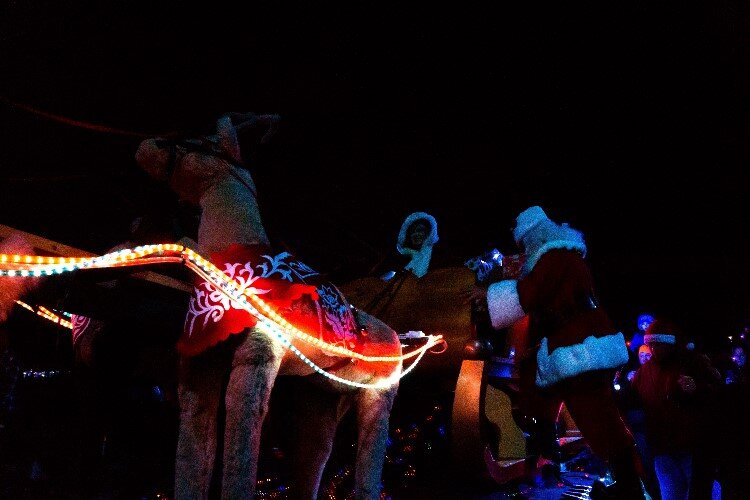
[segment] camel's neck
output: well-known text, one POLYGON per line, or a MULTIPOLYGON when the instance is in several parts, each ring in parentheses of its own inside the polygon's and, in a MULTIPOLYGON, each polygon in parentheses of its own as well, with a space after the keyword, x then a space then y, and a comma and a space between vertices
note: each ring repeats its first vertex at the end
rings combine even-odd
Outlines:
MULTIPOLYGON (((245 244, 270 244, 263 226, 256 198, 250 191, 248 187, 232 176, 228 177, 210 187, 202 196, 200 200, 202 212, 198 235, 198 242, 201 252, 207 256, 214 252, 222 251, 232 243, 245 244)), ((255 186, 249 174, 244 170, 238 172, 250 186, 255 186)))

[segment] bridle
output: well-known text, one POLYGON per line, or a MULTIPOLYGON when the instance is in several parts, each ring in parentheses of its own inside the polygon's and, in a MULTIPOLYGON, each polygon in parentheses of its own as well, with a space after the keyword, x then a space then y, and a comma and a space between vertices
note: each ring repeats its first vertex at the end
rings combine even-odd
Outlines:
MULTIPOLYGON (((178 148, 184 149, 186 154, 192 152, 215 157, 222 160, 227 166, 228 172, 236 178, 241 184, 247 188, 251 195, 257 198, 257 193, 255 188, 239 175, 238 169, 249 170, 246 166, 225 151, 220 144, 210 138, 215 136, 203 136, 198 139, 156 138, 155 143, 157 147, 167 149, 169 153, 167 163, 167 181, 171 183, 178 162, 177 153, 178 148)), ((260 143, 266 143, 278 130, 280 116, 275 114, 256 115, 252 113, 241 114, 231 113, 221 118, 230 120, 230 126, 234 127, 235 131, 248 126, 261 125, 267 128, 266 132, 260 139, 260 143), (231 123, 235 117, 243 120, 235 125, 231 123)))
POLYGON ((167 181, 171 182, 173 176, 177 166, 184 156, 189 153, 199 153, 204 155, 211 156, 224 161, 228 168, 228 172, 232 175, 244 186, 248 189, 253 196, 257 198, 257 190, 251 185, 238 173, 238 169, 249 170, 246 166, 228 155, 213 141, 206 137, 198 139, 178 139, 158 138, 154 139, 155 145, 161 149, 167 149, 168 153, 168 157, 166 166, 167 176, 167 181), (178 149, 185 150, 178 159, 178 149))

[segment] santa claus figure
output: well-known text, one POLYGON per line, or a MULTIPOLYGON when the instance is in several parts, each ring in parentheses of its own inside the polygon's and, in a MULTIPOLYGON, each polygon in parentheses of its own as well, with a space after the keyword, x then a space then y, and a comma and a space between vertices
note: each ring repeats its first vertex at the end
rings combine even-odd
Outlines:
POLYGON ((554 424, 560 405, 564 403, 593 452, 608 463, 616 481, 606 493, 596 486, 591 498, 648 498, 642 486, 640 465, 632 436, 621 417, 612 392, 613 372, 628 361, 628 350, 623 334, 616 330, 611 320, 595 298, 593 278, 584 258, 587 250, 582 233, 570 226, 552 221, 541 207, 533 206, 518 214, 513 234, 515 241, 526 257, 518 279, 508 279, 492 283, 487 290, 488 307, 493 327, 497 329, 508 327, 527 315, 529 322, 529 350, 520 356, 522 406, 526 415, 538 427, 540 443, 538 452, 548 459, 556 461, 554 424))

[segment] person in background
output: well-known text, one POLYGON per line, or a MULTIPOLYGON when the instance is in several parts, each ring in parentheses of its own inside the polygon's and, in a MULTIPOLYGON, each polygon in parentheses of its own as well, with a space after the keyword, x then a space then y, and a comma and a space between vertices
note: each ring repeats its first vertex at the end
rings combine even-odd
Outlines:
POLYGON ((380 278, 386 284, 362 309, 372 313, 387 309, 394 298, 399 292, 406 279, 410 277, 419 279, 424 277, 430 269, 433 258, 433 246, 438 242, 437 223, 433 216, 425 212, 413 212, 405 218, 401 225, 397 238, 396 253, 392 253, 384 258, 370 270, 369 274, 380 278))
POLYGON ((736 345, 731 348, 730 363, 725 375, 725 382, 727 385, 738 384, 747 384, 750 373, 748 370, 747 359, 747 354, 743 345, 736 345))
MULTIPOLYGON (((485 294, 493 327, 499 330, 515 323, 525 315, 529 316, 529 349, 521 355, 520 369, 522 405, 537 422, 545 422, 552 430, 561 403, 565 404, 587 443, 595 454, 608 463, 616 481, 608 488, 597 480, 590 498, 619 498, 626 499, 649 498, 641 482, 641 466, 633 438, 620 415, 613 393, 612 381, 616 370, 628 362, 628 351, 623 334, 617 331, 604 309, 599 305, 594 292, 594 281, 585 259, 587 248, 582 233, 566 224, 559 224, 551 220, 540 206, 532 206, 517 215, 513 236, 516 243, 526 256, 519 278, 502 280, 491 284, 484 292, 476 287, 469 295, 485 294)), ((548 450, 554 452, 555 434, 550 434, 548 450)), ((547 457, 542 449, 542 457, 553 460, 559 457, 547 457)))
MULTIPOLYGON (((632 381, 638 369, 649 361, 652 357, 652 351, 649 345, 641 343, 635 355, 631 356, 631 361, 621 369, 615 379, 615 390, 619 407, 627 426, 633 435, 643 466, 645 487, 654 500, 660 498, 659 485, 654 466, 653 458, 646 435, 645 414, 641 401, 632 386, 632 381)), ((641 342, 643 336, 641 331, 641 342)))
POLYGON ((639 348, 644 344, 643 339, 644 333, 650 324, 654 321, 654 317, 650 314, 646 313, 641 315, 637 318, 637 326, 638 330, 634 333, 631 339, 628 343, 628 346, 631 352, 637 353, 639 348))
MULTIPOLYGON (((643 344, 645 345, 640 346, 638 350, 638 357, 640 366, 644 365, 648 361, 652 358, 652 352, 650 346, 643 344)), ((634 377, 634 372, 633 375, 634 377)))
POLYGON ((747 480, 750 475, 750 367, 747 362, 747 343, 735 341, 729 348, 726 362, 722 367, 722 376, 724 383, 722 388, 720 414, 721 418, 717 427, 720 431, 719 446, 721 452, 719 456, 719 479, 721 486, 722 498, 732 500, 747 498, 748 487, 747 480))
POLYGON ((409 271, 418 278, 422 277, 429 271, 432 258, 433 248, 438 241, 437 222, 433 216, 425 212, 413 212, 404 219, 398 233, 396 249, 398 253, 387 257, 373 270, 385 281, 389 281, 400 276, 404 276, 404 271, 409 271))
POLYGON ((713 480, 711 453, 707 448, 705 438, 712 429, 710 418, 716 406, 716 392, 718 388, 719 374, 711 365, 708 358, 688 349, 679 343, 680 328, 669 319, 657 318, 649 327, 644 336, 644 342, 652 349, 653 357, 639 368, 632 380, 632 385, 643 406, 647 441, 653 456, 655 470, 662 498, 666 500, 710 499, 713 480))

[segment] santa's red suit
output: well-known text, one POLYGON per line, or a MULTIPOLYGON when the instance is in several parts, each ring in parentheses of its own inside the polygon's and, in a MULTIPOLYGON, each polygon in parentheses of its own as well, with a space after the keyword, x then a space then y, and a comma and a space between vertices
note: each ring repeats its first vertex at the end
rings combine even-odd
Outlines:
POLYGON ((563 401, 594 454, 608 461, 613 471, 624 483, 631 482, 635 490, 639 469, 632 436, 621 418, 612 393, 613 371, 627 362, 628 352, 624 336, 616 330, 607 314, 596 301, 592 276, 585 261, 586 247, 582 234, 569 226, 551 221, 540 207, 531 207, 518 216, 514 236, 520 247, 524 248, 527 259, 518 279, 498 281, 489 286, 487 293, 488 307, 493 326, 497 329, 508 327, 526 315, 529 320, 529 351, 521 357, 521 397, 525 412, 536 420, 554 422, 563 401))

